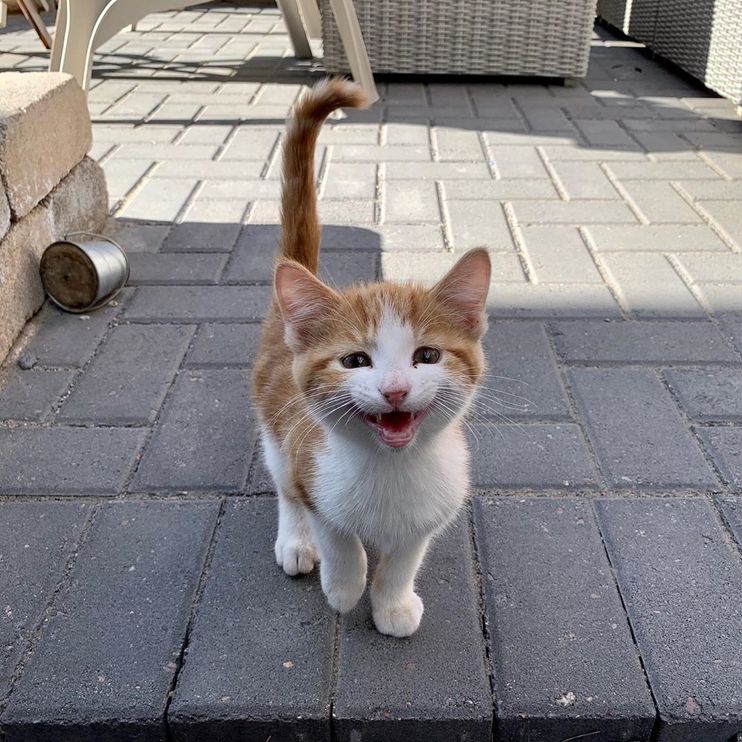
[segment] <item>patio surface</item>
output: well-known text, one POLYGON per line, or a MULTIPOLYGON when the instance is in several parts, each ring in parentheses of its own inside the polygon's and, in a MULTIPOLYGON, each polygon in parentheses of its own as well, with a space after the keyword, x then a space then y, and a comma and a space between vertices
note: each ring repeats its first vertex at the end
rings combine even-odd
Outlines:
MULTIPOLYGON (((247 381, 269 288, 278 212, 280 142, 285 118, 302 85, 322 75, 320 66, 293 61, 277 10, 214 6, 152 16, 109 42, 97 60, 89 98, 95 133, 94 155, 105 167, 111 195, 111 233, 131 254, 132 283, 112 306, 82 318, 44 307, 0 372, 0 740, 39 742, 151 740, 441 740, 496 740, 730 742, 742 728, 742 127, 732 106, 598 27, 588 78, 575 87, 529 84, 396 82, 380 85, 381 103, 332 122, 322 134, 319 160, 325 277, 341 285, 357 278, 434 279, 466 248, 486 244, 493 255, 488 395, 471 418, 475 499, 471 510, 436 545, 419 578, 427 612, 417 636, 400 642, 374 633, 366 602, 342 620, 329 613, 315 577, 293 580, 282 575, 272 559, 275 503, 258 452, 247 381)), ((0 69, 44 69, 48 58, 27 26, 14 19, 0 35, 0 69)))

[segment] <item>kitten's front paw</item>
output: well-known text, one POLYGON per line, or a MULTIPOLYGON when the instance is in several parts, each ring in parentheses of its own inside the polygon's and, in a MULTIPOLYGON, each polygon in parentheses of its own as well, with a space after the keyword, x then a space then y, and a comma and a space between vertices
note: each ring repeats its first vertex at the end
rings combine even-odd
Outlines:
POLYGON ((310 573, 319 560, 318 555, 311 541, 303 539, 283 539, 279 537, 276 541, 274 549, 277 562, 288 576, 293 576, 310 573))
POLYGON ((337 584, 327 585, 323 584, 323 590, 330 606, 336 611, 340 613, 346 613, 353 609, 362 596, 365 589, 365 580, 357 583, 337 584))
POLYGON ((423 602, 416 593, 411 592, 403 598, 391 601, 372 595, 372 609, 374 622, 378 631, 383 634, 399 637, 407 637, 411 635, 418 629, 424 610, 423 602))

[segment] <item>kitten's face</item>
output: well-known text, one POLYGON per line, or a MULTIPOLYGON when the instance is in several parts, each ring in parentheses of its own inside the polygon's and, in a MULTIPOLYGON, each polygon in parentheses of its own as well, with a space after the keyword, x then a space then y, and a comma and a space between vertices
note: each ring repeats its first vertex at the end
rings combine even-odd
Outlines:
POLYGON ((435 434, 466 410, 484 367, 480 338, 485 326, 483 312, 489 280, 489 261, 484 250, 468 254, 434 289, 384 283, 335 292, 295 265, 292 286, 300 292, 291 296, 277 274, 279 303, 287 326, 287 340, 294 353, 294 375, 316 419, 329 431, 399 450, 435 434))

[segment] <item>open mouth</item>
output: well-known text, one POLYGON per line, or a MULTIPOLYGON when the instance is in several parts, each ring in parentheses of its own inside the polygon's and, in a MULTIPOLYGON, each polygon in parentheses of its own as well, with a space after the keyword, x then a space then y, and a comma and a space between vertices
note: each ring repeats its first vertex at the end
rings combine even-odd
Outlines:
POLYGON ((397 410, 391 412, 373 415, 362 412, 361 417, 369 426, 376 430, 381 441, 392 448, 401 448, 407 446, 414 438, 420 423, 427 414, 427 410, 412 412, 397 410))

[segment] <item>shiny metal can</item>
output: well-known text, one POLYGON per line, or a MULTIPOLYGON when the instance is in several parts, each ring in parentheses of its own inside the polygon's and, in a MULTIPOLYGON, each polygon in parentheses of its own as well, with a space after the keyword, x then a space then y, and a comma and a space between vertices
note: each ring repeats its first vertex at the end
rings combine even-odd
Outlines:
POLYGON ((128 280, 130 272, 129 262, 122 248, 113 240, 107 237, 90 233, 77 232, 53 243, 47 247, 42 256, 40 267, 42 283, 51 300, 61 308, 69 312, 84 313, 104 306, 120 292, 128 280), (77 234, 95 238, 94 240, 69 239, 77 234))

